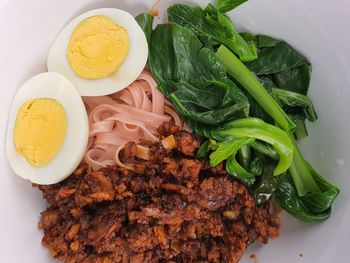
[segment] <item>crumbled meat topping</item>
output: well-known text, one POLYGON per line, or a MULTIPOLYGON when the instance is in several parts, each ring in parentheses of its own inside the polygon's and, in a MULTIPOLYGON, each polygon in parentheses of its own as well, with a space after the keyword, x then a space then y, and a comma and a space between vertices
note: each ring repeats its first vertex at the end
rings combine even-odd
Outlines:
POLYGON ((275 238, 279 236, 280 218, 271 214, 269 204, 257 208, 245 187, 238 182, 228 177, 222 165, 211 169, 206 162, 192 159, 200 143, 192 134, 179 130, 176 126, 166 123, 157 130, 163 138, 173 133, 178 146, 172 151, 165 150, 160 143, 143 142, 150 148, 152 155, 151 160, 142 162, 135 159, 135 143, 129 143, 121 153, 122 160, 132 163, 136 161, 139 168, 134 172, 111 165, 96 172, 89 172, 87 165, 81 165, 69 178, 58 184, 46 186, 37 186, 41 191, 48 204, 47 210, 41 213, 39 226, 44 232, 43 243, 49 250, 52 256, 66 262, 99 262, 103 263, 114 262, 238 262, 248 245, 256 241, 267 243, 269 238, 275 238))

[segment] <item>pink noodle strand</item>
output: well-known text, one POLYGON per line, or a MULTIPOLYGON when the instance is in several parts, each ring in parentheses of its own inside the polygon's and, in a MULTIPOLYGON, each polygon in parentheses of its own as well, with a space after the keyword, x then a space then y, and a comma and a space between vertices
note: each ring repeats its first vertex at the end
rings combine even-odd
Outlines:
POLYGON ((186 126, 171 104, 166 100, 161 92, 157 90, 157 85, 151 74, 145 69, 136 81, 121 91, 108 96, 90 97, 83 97, 88 113, 89 125, 90 129, 88 146, 83 160, 88 164, 91 169, 95 170, 108 165, 112 165, 116 163, 121 166, 130 169, 130 166, 124 164, 119 160, 118 155, 120 151, 128 141, 133 141, 137 142, 142 139, 155 142, 158 141, 157 129, 163 122, 172 120, 174 123, 182 128, 186 126))

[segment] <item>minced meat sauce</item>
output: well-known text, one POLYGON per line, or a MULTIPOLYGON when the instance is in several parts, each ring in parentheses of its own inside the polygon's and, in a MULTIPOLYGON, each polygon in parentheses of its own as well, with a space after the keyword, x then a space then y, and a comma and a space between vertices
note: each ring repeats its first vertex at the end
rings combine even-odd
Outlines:
POLYGON ((161 143, 141 142, 150 149, 151 159, 147 161, 137 159, 135 143, 128 143, 119 157, 125 162, 134 164, 135 172, 112 166, 96 171, 88 171, 86 165, 81 165, 69 178, 58 184, 38 187, 49 204, 47 210, 41 213, 39 226, 44 232, 43 243, 49 250, 52 256, 66 262, 98 262, 102 263, 117 262, 238 262, 248 245, 256 241, 267 243, 269 238, 276 238, 279 234, 280 220, 278 216, 270 213, 270 204, 257 207, 245 187, 228 175, 221 164, 214 168, 210 167, 207 161, 194 159, 194 155, 199 146, 199 142, 193 134, 185 131, 179 131, 177 127, 165 122, 158 130, 162 137, 173 134, 176 140, 176 147, 171 151, 164 149, 161 143))

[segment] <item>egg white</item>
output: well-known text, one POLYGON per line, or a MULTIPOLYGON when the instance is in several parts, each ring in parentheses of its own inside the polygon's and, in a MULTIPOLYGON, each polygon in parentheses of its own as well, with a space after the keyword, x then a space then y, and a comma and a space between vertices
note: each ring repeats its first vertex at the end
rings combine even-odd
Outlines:
POLYGON ((70 81, 62 75, 52 72, 47 72, 36 75, 21 86, 14 98, 10 110, 6 142, 6 151, 9 162, 12 168, 17 175, 34 183, 45 185, 60 182, 70 175, 78 166, 82 159, 86 149, 88 141, 88 119, 86 110, 80 94, 70 81), (63 144, 60 150, 52 161, 45 165, 40 167, 34 167, 29 164, 23 156, 16 151, 14 143, 14 128, 17 114, 21 106, 27 101, 36 98, 49 98, 57 100, 63 107, 66 113, 67 119, 67 129, 63 144))
POLYGON ((48 71, 51 71, 60 73, 67 77, 76 87, 82 96, 98 96, 112 94, 130 85, 140 75, 146 64, 148 55, 148 46, 145 34, 132 15, 125 11, 113 8, 103 8, 89 11, 77 17, 68 23, 59 34, 58 36, 52 45, 47 58, 47 63, 48 71), (129 50, 127 56, 122 64, 116 72, 109 76, 98 80, 90 80, 79 77, 71 68, 67 58, 67 49, 72 32, 81 21, 89 17, 97 15, 102 15, 106 16, 112 20, 117 24, 123 27, 127 30, 129 38, 129 50))

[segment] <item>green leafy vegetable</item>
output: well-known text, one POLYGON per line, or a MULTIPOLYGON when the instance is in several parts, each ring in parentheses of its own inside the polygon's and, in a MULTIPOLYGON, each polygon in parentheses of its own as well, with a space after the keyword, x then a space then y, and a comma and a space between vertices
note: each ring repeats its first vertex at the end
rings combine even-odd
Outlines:
POLYGON ((302 197, 303 199, 304 204, 307 205, 309 211, 313 212, 314 213, 318 213, 330 210, 330 208, 333 202, 338 195, 339 195, 340 191, 338 188, 327 181, 307 162, 306 163, 306 164, 308 168, 311 172, 313 177, 322 191, 322 194, 321 192, 311 193, 311 192, 302 197))
POLYGON ((220 46, 216 54, 217 59, 226 67, 228 73, 246 89, 249 93, 259 104, 276 122, 280 127, 287 130, 291 129, 295 127, 295 125, 292 121, 278 104, 269 94, 257 79, 247 67, 232 53, 224 46, 220 46))
POLYGON ((194 84, 201 84, 203 79, 210 80, 227 80, 227 74, 225 69, 222 64, 217 61, 213 52, 203 46, 199 39, 190 31, 176 24, 165 24, 161 25, 158 25, 152 34, 150 50, 150 67, 157 81, 161 83, 170 81, 186 83, 190 82, 194 84))
POLYGON ((228 17, 222 13, 216 11, 215 7, 211 5, 207 10, 209 14, 198 6, 191 6, 183 4, 176 4, 168 8, 168 15, 169 21, 180 25, 192 31, 200 38, 205 38, 210 41, 214 41, 225 45, 238 55, 242 61, 251 61, 257 58, 255 47, 249 44, 241 37, 228 17))
POLYGON ((305 95, 307 94, 310 81, 311 77, 311 66, 310 64, 306 64, 301 66, 280 72, 273 75, 274 82, 275 82, 278 87, 289 90, 297 92, 305 95))
POLYGON ((311 172, 314 178, 318 183, 322 191, 323 192, 309 193, 301 197, 298 195, 292 180, 290 176, 287 176, 281 184, 275 194, 274 198, 282 208, 300 220, 305 221, 321 221, 326 219, 330 217, 331 212, 331 208, 332 204, 340 192, 338 188, 329 183, 325 180, 307 163, 307 165, 311 172))
POLYGON ((210 139, 208 140, 207 140, 203 143, 201 145, 197 152, 196 157, 198 159, 203 158, 208 156, 209 152, 216 149, 217 148, 217 144, 215 140, 210 139))
POLYGON ((255 37, 257 44, 257 46, 260 50, 264 48, 269 48, 277 46, 281 41, 273 38, 269 36, 263 35, 259 35, 255 36, 255 37))
POLYGON ((309 61, 287 43, 283 41, 274 39, 266 36, 261 35, 256 37, 257 48, 259 49, 258 55, 258 59, 251 62, 246 63, 247 67, 257 76, 268 76, 274 83, 276 87, 292 91, 306 95, 308 90, 311 74, 311 65, 309 61))
POLYGON ((245 138, 239 138, 218 143, 217 145, 218 147, 209 155, 210 161, 210 165, 213 167, 217 165, 226 159, 226 170, 230 175, 235 177, 242 182, 248 186, 251 186, 255 181, 255 176, 249 172, 237 162, 235 157, 238 151, 243 147, 247 145, 255 139, 247 137, 245 138))
POLYGON ((245 138, 239 138, 232 140, 221 142, 217 144, 217 149, 211 153, 212 154, 208 157, 210 158, 210 163, 212 167, 216 166, 221 162, 227 159, 232 155, 236 155, 237 151, 243 146, 250 143, 250 142, 254 140, 254 138, 251 138, 247 137, 245 138))
MULTIPOLYGON (((312 122, 315 122, 318 118, 311 100, 305 95, 295 92, 283 89, 277 88, 271 77, 267 76, 260 76, 258 79, 263 86, 266 90, 281 107, 286 113, 290 119, 294 122, 296 126, 294 132, 296 139, 300 139, 308 136, 305 121, 307 119, 312 122)), ((250 116, 260 118, 269 123, 273 123, 272 119, 254 99, 249 95, 247 95, 250 103, 250 116)))
MULTIPOLYGON (((317 117, 310 99, 306 96, 310 80, 311 66, 310 62, 303 56, 289 45, 286 42, 262 35, 253 36, 246 33, 242 35, 251 41, 254 41, 259 50, 259 58, 253 62, 245 63, 254 73, 265 88, 281 106, 290 118, 297 126, 295 130, 296 139, 299 139, 307 136, 307 130, 304 122, 307 117, 311 121, 315 121, 317 117), (271 94, 274 89, 279 89, 275 94, 271 94), (278 94, 282 98, 278 99, 278 94)), ((268 122, 269 119, 264 111, 253 101, 251 104, 251 115, 261 118, 268 122)))
POLYGON ((238 150, 239 160, 240 162, 245 169, 248 169, 251 161, 251 150, 249 145, 243 145, 239 151, 238 150))
POLYGON ((305 124, 305 120, 303 119, 299 119, 300 114, 295 117, 299 118, 295 120, 296 126, 294 130, 294 135, 296 139, 297 140, 302 139, 308 136, 308 132, 305 124))
POLYGON ((278 160, 279 158, 277 153, 274 149, 274 148, 267 144, 262 143, 262 142, 255 141, 250 144, 250 146, 253 148, 258 152, 271 158, 271 159, 278 160))
POLYGON ((237 7, 243 3, 247 1, 248 0, 217 0, 216 5, 217 8, 219 12, 225 13, 230 11, 237 7))
POLYGON ((286 112, 291 119, 295 122, 296 126, 294 130, 294 134, 296 139, 301 139, 307 137, 308 135, 307 129, 305 123, 305 119, 307 119, 311 122, 315 122, 318 118, 313 105, 312 101, 305 95, 298 93, 286 90, 276 88, 272 88, 271 93, 273 97, 281 106, 286 112))
POLYGON ((286 171, 289 167, 292 161, 293 157, 293 146, 288 134, 279 128, 275 126, 266 123, 259 119, 255 118, 246 118, 229 122, 222 126, 217 129, 215 129, 211 132, 211 136, 215 139, 220 140, 234 140, 238 138, 252 138, 266 142, 270 144, 275 150, 279 156, 279 162, 274 171, 274 175, 278 175, 286 171))
POLYGON ((274 176, 273 174, 274 166, 271 164, 265 164, 262 173, 260 180, 257 183, 252 192, 255 202, 259 205, 260 205, 268 201, 276 190, 279 189, 279 185, 284 179, 286 175, 287 174, 285 174, 278 176, 274 176))
POLYGON ((149 46, 150 44, 150 42, 152 31, 154 17, 147 13, 142 13, 135 17, 135 19, 144 32, 148 43, 149 46))
POLYGON ((285 109, 291 107, 291 108, 300 107, 303 111, 306 117, 309 121, 314 122, 317 120, 317 115, 311 100, 306 96, 302 94, 286 90, 274 88, 272 90, 272 95, 275 100, 285 109))
POLYGON ((256 176, 260 176, 262 173, 264 165, 260 157, 261 156, 257 156, 251 161, 250 165, 249 170, 252 174, 256 176))
POLYGON ((292 215, 300 220, 312 222, 317 221, 321 221, 329 218, 330 210, 321 213, 313 214, 308 211, 299 195, 298 195, 292 180, 289 176, 288 179, 280 184, 275 196, 274 200, 276 200, 279 205, 285 210, 292 215))
POLYGON ((160 84, 158 88, 167 96, 177 109, 185 118, 205 124, 215 126, 232 119, 246 117, 249 112, 249 103, 247 98, 227 76, 226 70, 217 60, 213 52, 207 48, 205 48, 196 36, 190 31, 176 24, 158 25, 152 34, 151 45, 151 51, 149 60, 151 70, 156 79, 160 84))
POLYGON ((301 66, 310 63, 305 58, 300 55, 289 45, 285 42, 279 42, 276 46, 270 47, 262 49, 259 53, 259 57, 257 60, 247 63, 246 64, 249 69, 257 75, 265 75, 272 74, 287 70, 301 66))
POLYGON ((243 183, 249 186, 253 185, 255 181, 255 176, 249 172, 248 172, 237 162, 234 154, 227 159, 226 164, 226 171, 232 176, 233 176, 243 183))
POLYGON ((183 116, 202 123, 210 125, 218 125, 232 119, 244 117, 248 115, 249 107, 248 101, 240 100, 244 95, 239 92, 235 93, 233 85, 229 86, 222 82, 211 82, 209 81, 200 88, 198 88, 190 84, 178 83, 171 85, 162 85, 160 89, 166 93, 170 93, 169 98, 176 108, 181 114, 183 116))
MULTIPOLYGON (((240 60, 238 60, 236 56, 223 46, 221 46, 216 53, 218 60, 222 62, 227 68, 227 70, 250 94, 260 105, 276 122, 281 127, 288 132, 295 127, 291 125, 292 122, 279 105, 268 93, 256 78, 240 60)), ((300 196, 305 195, 308 191, 312 192, 319 191, 319 188, 313 179, 311 174, 305 166, 305 162, 295 142, 294 143, 294 160, 290 167, 290 171, 299 194, 300 196)), ((292 138, 293 142, 294 138, 292 138)))
POLYGON ((289 133, 291 138, 292 138, 294 146, 294 150, 293 161, 289 169, 289 172, 293 179, 294 183, 299 195, 303 196, 310 192, 313 193, 322 191, 320 189, 320 188, 314 179, 312 175, 312 171, 310 170, 297 145, 291 132, 289 133))
MULTIPOLYGON (((296 143, 293 135, 291 131, 292 126, 288 125, 289 117, 284 112, 278 104, 272 98, 252 73, 225 47, 221 46, 217 52, 217 59, 226 66, 228 71, 250 94, 259 104, 274 120, 279 125, 288 133, 293 145, 294 150, 293 157, 293 161, 288 169, 291 176, 298 195, 304 199, 312 203, 315 203, 315 197, 327 196, 329 194, 320 185, 320 181, 314 178, 314 170, 304 159, 296 143)), ((327 210, 331 208, 331 202, 323 202, 328 206, 327 210)), ((289 210, 284 207, 288 211, 292 213, 292 210, 289 206, 289 210)), ((290 199, 284 198, 283 200, 286 202, 290 199)), ((287 192, 292 195, 292 191, 287 192)), ((295 205, 298 204, 294 202, 295 205)))

